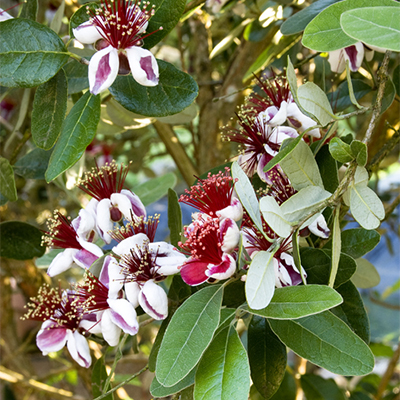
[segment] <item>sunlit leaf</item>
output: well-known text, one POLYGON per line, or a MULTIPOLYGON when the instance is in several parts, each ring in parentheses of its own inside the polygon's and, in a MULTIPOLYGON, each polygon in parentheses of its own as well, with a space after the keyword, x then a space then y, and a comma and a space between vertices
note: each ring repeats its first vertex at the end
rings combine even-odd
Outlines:
MULTIPOLYGON (((380 282, 380 276, 378 272, 373 264, 367 260, 363 258, 357 258, 356 261, 357 267, 356 271, 352 277, 351 280, 356 287, 362 289, 366 289, 371 288, 377 286, 380 282)), ((368 232, 374 232, 373 230, 368 232)))
POLYGON ((272 196, 265 196, 260 199, 260 210, 266 223, 270 226, 273 231, 280 236, 285 238, 289 236, 291 232, 291 226, 289 222, 285 219, 284 214, 280 207, 276 201, 272 196))

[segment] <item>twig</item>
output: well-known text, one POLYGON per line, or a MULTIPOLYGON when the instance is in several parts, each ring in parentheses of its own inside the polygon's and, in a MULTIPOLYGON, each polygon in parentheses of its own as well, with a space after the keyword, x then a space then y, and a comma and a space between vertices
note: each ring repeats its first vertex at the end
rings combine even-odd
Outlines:
POLYGON ((391 51, 386 51, 383 61, 379 69, 377 74, 378 82, 378 88, 376 101, 374 105, 370 122, 365 136, 362 143, 368 144, 370 141, 377 121, 380 115, 385 86, 388 78, 387 72, 391 51))
POLYGON ((393 375, 395 368, 400 357, 400 343, 399 343, 394 353, 382 378, 378 387, 377 392, 375 396, 375 400, 380 400, 390 380, 393 375))
POLYGON ((370 300, 374 303, 386 308, 396 310, 400 310, 400 306, 398 305, 389 303, 379 299, 370 294, 369 297, 370 300))

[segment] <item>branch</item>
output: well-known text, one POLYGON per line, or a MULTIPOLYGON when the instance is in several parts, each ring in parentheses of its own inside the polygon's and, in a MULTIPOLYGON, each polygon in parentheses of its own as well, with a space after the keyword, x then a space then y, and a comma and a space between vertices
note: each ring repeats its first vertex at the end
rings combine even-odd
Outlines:
POLYGON ((397 196, 391 204, 385 208, 385 216, 382 222, 388 219, 392 213, 400 203, 400 194, 397 195, 397 196))
POLYGON ((392 357, 384 374, 378 387, 377 392, 375 396, 375 400, 380 400, 395 370, 398 361, 400 357, 400 344, 399 344, 392 357))

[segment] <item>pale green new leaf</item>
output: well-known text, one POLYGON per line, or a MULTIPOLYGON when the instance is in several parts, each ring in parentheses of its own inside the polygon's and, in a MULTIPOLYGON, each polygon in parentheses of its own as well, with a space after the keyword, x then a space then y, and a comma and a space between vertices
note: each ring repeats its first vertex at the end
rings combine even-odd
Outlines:
POLYGON ((341 252, 341 238, 340 215, 340 203, 335 210, 333 227, 332 238, 332 245, 331 268, 329 280, 328 285, 333 288, 335 281, 338 269, 341 252))
POLYGON ((260 210, 266 223, 270 226, 273 231, 280 236, 285 238, 289 236, 291 232, 291 226, 285 218, 281 209, 275 199, 271 196, 263 196, 260 201, 260 210))
POLYGON ((270 302, 274 294, 275 286, 275 271, 274 264, 276 261, 273 257, 273 253, 265 251, 259 251, 252 260, 247 275, 245 287, 246 298, 249 306, 253 309, 257 310, 265 308, 270 302))
POLYGON ((351 278, 351 280, 356 287, 361 289, 365 289, 370 288, 377 286, 380 282, 380 276, 378 272, 373 264, 367 260, 363 258, 356 259, 357 268, 355 274, 351 278))
POLYGON ((324 187, 318 167, 313 154, 309 146, 304 141, 300 141, 293 151, 285 158, 280 163, 280 165, 289 178, 293 186, 296 190, 300 190, 308 186, 318 186, 322 188, 324 187))
POLYGON ((361 41, 367 45, 374 46, 398 52, 400 51, 400 7, 368 7, 350 10, 342 14, 340 19, 341 27, 346 34, 356 40, 361 41))

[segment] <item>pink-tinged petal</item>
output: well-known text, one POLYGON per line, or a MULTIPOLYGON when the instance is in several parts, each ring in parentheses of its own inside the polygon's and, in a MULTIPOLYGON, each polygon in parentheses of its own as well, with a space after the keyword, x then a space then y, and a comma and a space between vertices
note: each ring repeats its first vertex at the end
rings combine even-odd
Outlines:
MULTIPOLYGON (((269 153, 268 154, 264 154, 260 157, 259 162, 257 166, 257 173, 261 180, 268 183, 268 184, 272 184, 272 182, 269 177, 267 172, 263 172, 265 167, 268 163, 268 162, 275 156, 269 153)), ((276 153, 278 152, 273 152, 276 153)))
MULTIPOLYGON (((302 283, 301 275, 299 271, 295 265, 294 260, 292 256, 286 253, 282 253, 279 257, 278 263, 279 263, 278 269, 280 274, 279 276, 282 286, 286 286, 290 285, 294 286, 302 283)), ((306 276, 306 273, 303 268, 303 275, 306 276)))
POLYGON ((91 23, 90 21, 86 21, 77 27, 73 29, 73 34, 76 39, 80 42, 84 44, 92 44, 101 39, 102 39, 102 36, 96 26, 91 23))
POLYGON ((139 295, 139 303, 143 310, 149 315, 153 318, 157 320, 161 320, 165 319, 168 315, 168 299, 166 294, 164 290, 159 286, 151 280, 148 280, 143 286, 141 291, 139 295))
POLYGON ((101 315, 101 330, 104 340, 111 346, 116 346, 119 342, 121 332, 121 328, 115 324, 112 320, 111 313, 111 309, 106 309, 101 315))
POLYGON ((94 54, 91 59, 89 65, 89 78, 90 92, 96 95, 103 91, 107 89, 111 86, 118 74, 119 64, 118 51, 114 48, 112 46, 108 46, 94 54))
POLYGON ((79 237, 87 241, 92 242, 96 241, 97 232, 96 227, 96 215, 90 211, 82 208, 79 212, 79 216, 73 220, 72 220, 71 224, 74 229, 79 237))
POLYGON ((107 301, 111 309, 111 313, 110 314, 112 322, 122 329, 126 333, 131 335, 135 335, 139 328, 136 311, 131 303, 128 300, 120 298, 122 299, 108 299, 107 301))
POLYGON ((356 72, 360 67, 362 63, 364 56, 364 45, 360 42, 355 43, 357 44, 344 48, 344 58, 349 61, 349 66, 351 70, 351 71, 356 72))
POLYGON ((216 212, 216 214, 219 218, 221 222, 224 218, 229 218, 235 221, 238 221, 242 219, 243 215, 243 208, 238 198, 232 196, 231 205, 223 209, 216 212))
MULTIPOLYGON (((318 124, 315 121, 302 113, 295 102, 288 104, 288 119, 289 123, 295 127, 299 132, 302 132, 318 124)), ((307 134, 314 137, 318 139, 321 137, 319 128, 315 128, 308 132, 307 134)), ((290 135, 289 132, 285 132, 292 137, 297 137, 298 133, 296 131, 296 136, 290 135)))
POLYGON ((229 253, 233 251, 237 246, 239 242, 240 236, 240 232, 238 227, 234 220, 229 218, 226 218, 220 222, 220 235, 223 237, 221 249, 224 253, 229 253))
POLYGON ((109 231, 113 229, 113 223, 111 219, 110 209, 111 207, 111 201, 108 199, 103 199, 98 203, 97 210, 97 226, 100 234, 103 240, 108 244, 111 242, 112 238, 108 233, 109 231))
POLYGON ((120 293, 123 287, 124 281, 123 275, 121 273, 121 268, 115 258, 110 256, 106 256, 99 278, 100 282, 104 285, 109 289, 108 298, 116 298, 120 297, 120 293))
POLYGON ((82 268, 87 269, 89 269, 94 262, 98 260, 99 257, 88 251, 84 249, 82 249, 77 252, 73 258, 75 263, 82 268))
POLYGON ((3 21, 10 19, 13 19, 13 17, 5 11, 4 10, 0 8, 0 22, 3 21))
POLYGON ((88 368, 90 367, 92 360, 91 358, 89 346, 86 338, 77 331, 73 332, 69 330, 67 341, 67 347, 72 357, 81 367, 88 368))
POLYGON ((136 251, 137 247, 141 247, 145 244, 144 243, 149 241, 148 237, 144 233, 140 233, 133 236, 127 238, 122 241, 117 245, 113 247, 112 251, 116 254, 121 256, 125 254, 129 254, 131 250, 132 250, 136 251))
POLYGON ((91 334, 101 334, 101 325, 98 320, 97 317, 97 313, 93 313, 95 314, 90 314, 86 316, 80 322, 78 326, 91 334), (91 316, 90 317, 90 318, 87 317, 91 316))
POLYGON ((37 347, 42 351, 43 355, 47 355, 49 353, 58 351, 64 347, 66 343, 67 339, 67 329, 58 326, 55 322, 51 320, 46 320, 42 325, 40 330, 37 335, 36 340, 37 347))
POLYGON ((181 269, 181 276, 184 282, 192 286, 196 286, 201 284, 205 282, 208 278, 205 272, 206 272, 208 266, 208 262, 203 262, 197 259, 188 259, 181 269))
MULTIPOLYGON (((122 188, 121 193, 121 194, 125 195, 130 201, 132 210, 134 215, 138 217, 142 217, 140 216, 146 217, 146 211, 145 207, 139 197, 134 193, 128 190, 122 188)), ((127 219, 131 219, 131 215, 125 215, 124 211, 122 209, 121 211, 125 216, 127 219)))
POLYGON ((57 255, 50 264, 47 273, 51 278, 69 269, 73 265, 74 261, 74 256, 80 251, 77 249, 66 249, 57 255))
POLYGON ((251 163, 249 167, 249 161, 253 158, 255 153, 251 151, 239 155, 238 159, 238 163, 239 165, 248 176, 251 177, 253 176, 257 169, 257 163, 252 164, 251 163))
POLYGON ((205 272, 207 276, 215 279, 220 280, 226 279, 230 277, 235 273, 236 269, 236 262, 233 257, 228 254, 223 254, 222 258, 222 262, 220 264, 211 266, 211 265, 208 266, 208 270, 205 272))
POLYGON ((154 242, 149 244, 149 248, 152 254, 157 254, 157 258, 156 262, 158 267, 157 272, 160 275, 172 275, 178 273, 181 265, 186 261, 186 256, 178 251, 175 247, 168 243, 164 242, 154 242))
POLYGON ((320 215, 318 218, 309 225, 308 224, 308 229, 315 235, 320 237, 324 239, 328 238, 330 234, 330 231, 326 223, 326 221, 323 215, 320 215))
POLYGON ((139 294, 141 289, 137 282, 126 282, 125 285, 125 294, 127 299, 132 305, 135 308, 139 306, 139 302, 138 300, 139 294))
POLYGON ((275 106, 271 106, 269 107, 264 111, 259 114, 258 117, 262 123, 266 124, 272 127, 279 126, 277 125, 281 125, 286 121, 287 115, 286 109, 287 107, 287 103, 286 101, 282 101, 282 102, 279 109, 275 106))
POLYGON ((332 72, 337 73, 342 73, 345 69, 346 64, 345 62, 344 53, 344 49, 340 49, 333 51, 329 52, 328 62, 329 62, 331 69, 332 72))
POLYGON ((131 46, 133 47, 126 48, 126 52, 133 78, 140 84, 144 86, 156 86, 159 81, 159 70, 157 62, 154 56, 150 51, 136 46, 131 46))

